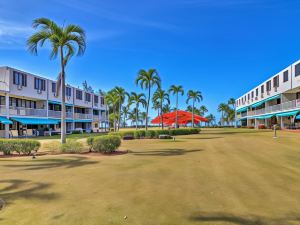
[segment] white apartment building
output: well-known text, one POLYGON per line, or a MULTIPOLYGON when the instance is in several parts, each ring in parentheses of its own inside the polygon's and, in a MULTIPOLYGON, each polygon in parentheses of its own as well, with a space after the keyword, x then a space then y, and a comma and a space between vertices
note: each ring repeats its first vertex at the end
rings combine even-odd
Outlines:
POLYGON ((236 100, 236 122, 242 126, 252 126, 256 128, 263 125, 270 129, 275 123, 283 128, 290 129, 298 128, 300 124, 300 60, 299 60, 281 71, 257 86, 236 100))
MULTIPOLYGON (((50 130, 54 133, 60 133, 61 104, 61 95, 56 97, 56 81, 48 79, 13 68, 7 67, 0 67, 0 137, 22 136, 29 135, 43 134, 50 130)), ((75 130, 92 131, 97 132, 104 131, 108 127, 107 112, 107 107, 104 103, 104 97, 96 94, 87 92, 81 89, 66 84, 66 122, 67 132, 71 132, 75 130)))

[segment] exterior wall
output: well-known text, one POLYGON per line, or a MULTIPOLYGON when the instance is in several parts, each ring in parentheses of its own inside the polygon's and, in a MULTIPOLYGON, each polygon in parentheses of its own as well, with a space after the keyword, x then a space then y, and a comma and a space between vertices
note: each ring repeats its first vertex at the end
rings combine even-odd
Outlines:
MULTIPOLYGON (((61 95, 57 96, 52 91, 52 83, 56 81, 39 76, 16 69, 8 67, 0 67, 0 95, 5 97, 5 104, 0 105, 0 116, 11 117, 9 116, 28 117, 60 118, 60 111, 54 111, 48 110, 48 101, 61 102, 61 95), (36 108, 14 107, 9 107, 9 98, 12 97, 23 99, 32 100, 36 102, 36 108), (26 74, 27 78, 27 86, 22 86, 13 84, 13 73, 14 71, 26 74), (45 91, 37 91, 34 87, 34 78, 36 77, 45 80, 45 91)), ((80 126, 85 127, 85 129, 92 129, 92 122, 81 123, 77 123, 75 119, 91 119, 95 123, 107 122, 106 117, 99 116, 94 118, 92 114, 92 109, 94 109, 106 111, 106 106, 101 104, 100 96, 97 106, 94 103, 94 94, 91 93, 91 101, 89 102, 85 101, 85 91, 81 90, 83 94, 83 99, 81 100, 76 99, 76 95, 75 90, 78 89, 69 85, 65 85, 71 88, 71 96, 66 98, 66 103, 72 105, 70 113, 67 113, 67 118, 75 120, 71 123, 67 123, 67 130, 73 129, 80 126), (75 107, 85 108, 88 115, 83 114, 75 115, 73 112, 75 107)), ((0 132, 5 133, 2 129, 0 132)), ((0 134, 1 137, 5 134, 0 134)))

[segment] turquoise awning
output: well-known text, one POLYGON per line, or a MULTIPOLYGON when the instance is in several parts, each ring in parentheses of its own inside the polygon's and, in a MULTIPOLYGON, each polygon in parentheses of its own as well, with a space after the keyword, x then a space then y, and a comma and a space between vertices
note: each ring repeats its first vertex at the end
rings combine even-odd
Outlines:
MULTIPOLYGON (((49 100, 48 103, 59 105, 61 105, 61 102, 49 100)), ((73 106, 73 104, 67 103, 64 104, 67 106, 73 106)))
POLYGON ((266 102, 276 99, 279 99, 280 98, 280 94, 277 95, 273 96, 272 96, 268 98, 258 102, 251 105, 252 108, 257 107, 261 105, 266 102))
POLYGON ((237 113, 246 112, 248 107, 244 107, 239 109, 238 108, 237 113))
POLYGON ((11 119, 12 119, 23 124, 38 125, 43 125, 58 124, 59 122, 59 120, 55 119, 38 118, 25 118, 11 117, 11 119))
POLYGON ((81 123, 87 122, 91 122, 93 121, 89 119, 83 120, 85 119, 76 119, 78 120, 74 120, 74 122, 83 122, 81 123))
POLYGON ((2 117, 1 115, 0 119, 0 123, 5 124, 12 124, 13 122, 5 117, 2 117))
POLYGON ((255 119, 268 119, 274 116, 276 116, 276 114, 268 114, 270 115, 265 115, 253 117, 255 119))
POLYGON ((277 114, 277 116, 282 117, 295 116, 298 112, 299 114, 300 110, 294 110, 296 111, 285 112, 277 114))

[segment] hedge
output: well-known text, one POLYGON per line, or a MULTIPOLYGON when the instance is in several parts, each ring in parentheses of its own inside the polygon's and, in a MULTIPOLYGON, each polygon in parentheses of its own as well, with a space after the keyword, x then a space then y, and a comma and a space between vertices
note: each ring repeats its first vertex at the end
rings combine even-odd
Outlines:
POLYGON ((103 136, 100 136, 92 138, 89 138, 87 141, 88 145, 90 145, 91 150, 104 153, 110 153, 116 150, 121 144, 121 137, 117 135, 107 135, 103 136))
POLYGON ((1 140, 0 141, 0 152, 3 152, 4 155, 9 155, 15 152, 19 154, 23 154, 30 155, 32 151, 38 151, 38 150, 40 146, 40 142, 33 140, 7 140, 3 139, 1 140))

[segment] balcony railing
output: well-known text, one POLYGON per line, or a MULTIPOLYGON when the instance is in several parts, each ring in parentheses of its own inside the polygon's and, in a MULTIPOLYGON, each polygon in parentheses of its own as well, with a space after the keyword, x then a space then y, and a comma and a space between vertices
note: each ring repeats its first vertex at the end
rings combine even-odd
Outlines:
POLYGON ((93 115, 93 121, 99 121, 100 120, 100 116, 98 115, 93 115))
MULTIPOLYGON (((59 111, 49 110, 48 113, 48 117, 59 118, 61 118, 61 111, 59 111)), ((66 112, 66 118, 73 118, 73 113, 71 112, 66 112)))
POLYGON ((0 114, 5 115, 7 114, 6 106, 4 105, 0 105, 0 114))
POLYGON ((79 113, 75 113, 74 116, 75 119, 92 119, 93 117, 93 115, 91 114, 85 114, 79 113))
POLYGON ((32 108, 16 107, 10 107, 9 112, 10 115, 17 116, 31 116, 46 117, 47 115, 47 110, 45 109, 36 109, 32 108))
POLYGON ((300 99, 296 99, 298 100, 294 100, 287 102, 286 102, 272 106, 267 107, 265 108, 252 111, 248 111, 248 116, 252 116, 264 114, 275 113, 279 111, 293 110, 294 109, 300 108, 300 99))

